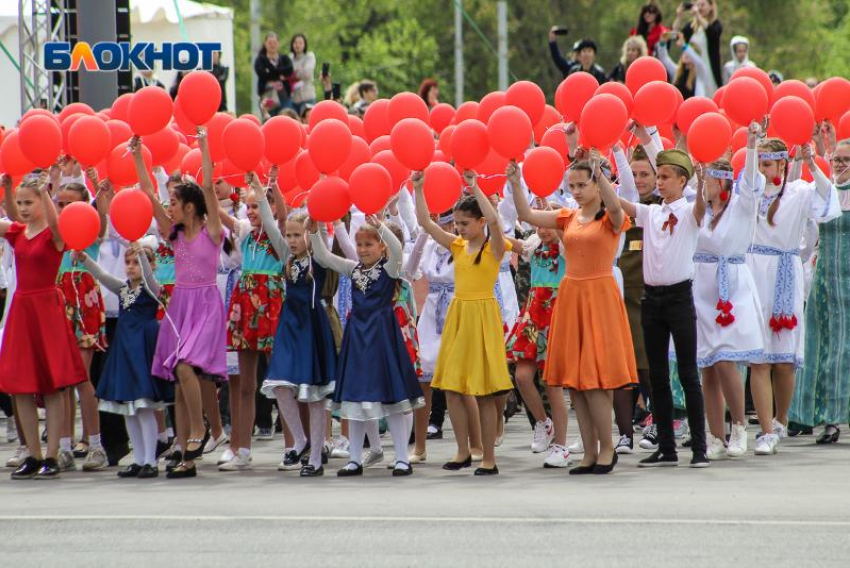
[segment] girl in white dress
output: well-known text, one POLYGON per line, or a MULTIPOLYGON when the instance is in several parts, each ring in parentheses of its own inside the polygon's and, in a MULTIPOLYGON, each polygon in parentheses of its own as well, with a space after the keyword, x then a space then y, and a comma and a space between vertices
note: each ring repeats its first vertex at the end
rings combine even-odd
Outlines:
POLYGON ((806 144, 801 149, 816 182, 788 181, 788 153, 786 144, 778 139, 766 139, 759 147, 759 170, 766 179, 766 189, 758 205, 755 237, 745 260, 754 277, 763 315, 764 354, 752 362, 751 388, 762 434, 756 441, 755 454, 760 455, 774 454, 780 438, 786 435, 787 417, 794 390, 795 369, 803 366, 804 306, 804 274, 799 248, 809 218, 824 223, 840 215, 836 190, 814 162, 812 148, 806 144))
POLYGON ((697 363, 702 372, 704 397, 709 430, 707 457, 712 460, 743 456, 747 449, 746 431, 744 420, 744 386, 737 364, 748 364, 764 356, 764 345, 762 313, 753 277, 744 259, 755 232, 757 201, 765 185, 764 176, 757 171, 756 138, 761 128, 754 122, 749 129, 745 171, 737 186, 737 192, 733 192, 733 168, 727 160, 719 160, 702 169, 701 178, 709 207, 700 232, 695 260, 694 294, 697 317, 697 363), (725 410, 728 405, 732 420, 732 427, 728 450, 725 443, 725 410))

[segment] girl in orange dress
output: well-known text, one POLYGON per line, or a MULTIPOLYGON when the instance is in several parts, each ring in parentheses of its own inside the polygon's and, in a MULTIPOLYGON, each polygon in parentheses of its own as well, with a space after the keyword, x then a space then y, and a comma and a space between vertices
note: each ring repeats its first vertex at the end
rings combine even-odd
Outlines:
POLYGON ((613 470, 617 460, 611 437, 613 390, 637 383, 637 371, 625 306, 611 270, 616 254, 621 232, 629 228, 630 222, 623 212, 613 188, 601 171, 599 154, 593 151, 590 162, 577 162, 572 165, 569 178, 570 191, 580 206, 580 210, 564 209, 556 212, 534 211, 522 200, 517 200, 519 219, 542 228, 562 230, 566 261, 566 274, 560 285, 550 328, 548 357, 543 377, 548 386, 568 388, 575 408, 585 452, 581 464, 570 470, 570 474, 606 474, 613 470))

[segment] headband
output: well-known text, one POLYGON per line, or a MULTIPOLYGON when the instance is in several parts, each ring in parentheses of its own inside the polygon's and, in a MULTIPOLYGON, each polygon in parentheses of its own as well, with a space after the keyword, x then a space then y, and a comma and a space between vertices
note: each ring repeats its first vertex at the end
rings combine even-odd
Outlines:
POLYGON ((443 216, 438 216, 437 223, 441 225, 449 223, 454 221, 453 211, 443 216))
POLYGON ((759 153, 759 160, 780 160, 788 158, 788 151, 781 151, 779 152, 771 152, 759 153))
POLYGON ((732 171, 713 169, 707 169, 705 172, 706 175, 713 178, 718 179, 734 180, 734 174, 732 171))

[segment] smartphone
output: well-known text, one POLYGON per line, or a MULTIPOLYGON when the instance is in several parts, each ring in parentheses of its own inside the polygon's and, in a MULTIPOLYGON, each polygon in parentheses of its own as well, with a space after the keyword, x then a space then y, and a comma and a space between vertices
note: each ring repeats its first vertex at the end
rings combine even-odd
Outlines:
POLYGON ((568 28, 565 26, 561 26, 554 30, 554 34, 559 36, 568 34, 568 28))
POLYGON ((333 83, 332 86, 332 100, 336 100, 341 98, 341 84, 339 83, 333 83))
POLYGON ((329 69, 330 67, 329 63, 326 62, 322 64, 322 69, 321 74, 322 78, 324 78, 328 77, 329 73, 329 69))
POLYGON ((692 9, 693 7, 693 3, 691 2, 683 2, 682 6, 683 10, 687 11, 692 9))

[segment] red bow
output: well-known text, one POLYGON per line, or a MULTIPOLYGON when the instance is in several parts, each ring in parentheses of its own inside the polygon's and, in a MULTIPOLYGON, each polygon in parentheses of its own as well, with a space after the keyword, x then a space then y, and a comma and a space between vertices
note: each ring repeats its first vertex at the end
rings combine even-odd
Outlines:
POLYGON ((662 231, 665 231, 669 229, 670 235, 672 236, 674 228, 677 224, 678 220, 676 216, 671 212, 668 217, 668 218, 664 223, 662 227, 662 231))

